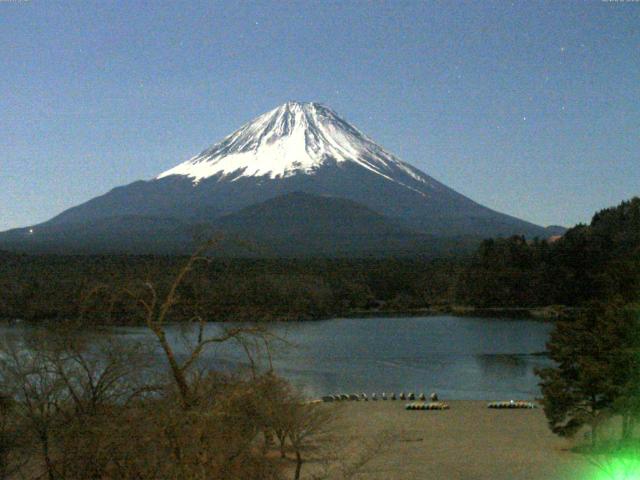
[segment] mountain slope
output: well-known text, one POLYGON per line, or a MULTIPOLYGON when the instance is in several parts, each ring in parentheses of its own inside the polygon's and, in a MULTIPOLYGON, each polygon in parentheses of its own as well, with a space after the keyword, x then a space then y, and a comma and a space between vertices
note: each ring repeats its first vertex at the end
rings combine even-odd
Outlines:
MULTIPOLYGON (((311 195, 299 191, 274 198, 220 218, 214 223, 213 230, 224 232, 229 236, 244 239, 255 245, 256 253, 283 256, 329 255, 342 255, 410 254, 425 253, 432 238, 410 231, 364 206, 352 201, 340 198, 311 195)), ((233 242, 227 242, 228 250, 233 242)))
POLYGON ((219 256, 262 257, 298 257, 321 256, 337 257, 406 256, 433 256, 471 250, 479 241, 475 238, 462 238, 450 239, 436 238, 412 231, 358 203, 346 199, 295 192, 270 199, 209 222, 185 223, 173 219, 136 216, 111 217, 90 222, 67 224, 47 224, 32 228, 11 230, 2 234, 1 245, 15 251, 38 253, 95 253, 104 254, 124 252, 132 253, 189 254, 199 245, 197 240, 221 235, 222 240, 211 253, 219 256))
MULTIPOLYGON (((270 199, 295 192, 346 199, 357 203, 411 231, 437 237, 475 236, 484 237, 518 234, 543 237, 549 236, 544 228, 486 208, 451 189, 391 154, 327 107, 314 103, 289 102, 258 117, 207 150, 148 181, 140 181, 114 189, 103 195, 65 211, 36 228, 55 226, 80 233, 84 224, 96 225, 114 218, 140 218, 169 220, 181 225, 211 224, 221 217, 270 199)), ((0 235, 0 245, 6 236, 0 235)))
POLYGON ((162 254, 187 253, 194 248, 191 226, 175 219, 129 215, 124 215, 97 219, 68 224, 47 223, 30 228, 13 229, 0 234, 0 245, 5 249, 24 253, 89 254, 130 253, 134 254, 157 253, 162 254))

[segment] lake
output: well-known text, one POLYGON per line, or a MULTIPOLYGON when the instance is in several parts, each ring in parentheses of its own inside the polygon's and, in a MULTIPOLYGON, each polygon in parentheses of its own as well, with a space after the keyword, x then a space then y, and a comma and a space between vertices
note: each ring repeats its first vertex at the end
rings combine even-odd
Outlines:
MULTIPOLYGON (((437 392, 441 398, 486 400, 501 399, 531 399, 539 395, 538 379, 533 368, 551 365, 551 361, 542 353, 553 325, 533 320, 456 317, 452 316, 343 319, 308 322, 271 324, 271 332, 287 340, 290 345, 276 348, 272 355, 275 370, 303 390, 306 394, 314 397, 336 393, 411 392, 437 392)), ((216 368, 233 368, 246 362, 241 349, 235 343, 208 349, 203 357, 204 364, 216 368)), ((117 328, 125 338, 154 341, 151 335, 143 328, 117 328)), ((170 327, 170 339, 182 353, 179 327, 170 327)), ((207 327, 208 334, 220 330, 220 324, 210 323, 207 327)))

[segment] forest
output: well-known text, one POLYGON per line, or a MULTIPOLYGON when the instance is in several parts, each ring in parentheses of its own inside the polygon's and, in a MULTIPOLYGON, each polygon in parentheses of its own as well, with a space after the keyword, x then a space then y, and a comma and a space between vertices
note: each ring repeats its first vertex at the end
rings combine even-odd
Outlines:
MULTIPOLYGON (((483 309, 527 309, 552 306, 577 307, 594 300, 631 302, 636 300, 640 285, 640 197, 596 213, 589 225, 576 225, 555 241, 515 237, 483 240, 473 254, 441 258, 389 258, 225 259, 203 256, 181 283, 171 320, 182 320, 196 308, 199 317, 209 321, 244 320, 256 321, 321 319, 336 316, 390 313, 463 312, 479 312, 483 309)), ((102 324, 141 323, 135 300, 137 292, 151 282, 162 294, 189 258, 176 256, 112 255, 104 256, 24 255, 0 251, 0 318, 35 321, 77 318, 79 314, 89 321, 102 324)))

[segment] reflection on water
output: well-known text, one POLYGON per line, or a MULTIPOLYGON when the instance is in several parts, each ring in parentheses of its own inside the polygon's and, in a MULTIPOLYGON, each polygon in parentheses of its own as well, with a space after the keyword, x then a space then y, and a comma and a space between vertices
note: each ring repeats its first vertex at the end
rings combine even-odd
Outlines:
MULTIPOLYGON (((277 323, 270 326, 272 333, 286 339, 288 346, 277 348, 273 353, 273 364, 277 371, 312 396, 343 392, 438 392, 442 398, 473 399, 491 399, 532 398, 540 394, 533 368, 550 365, 549 359, 539 353, 543 351, 552 325, 535 321, 443 316, 427 317, 346 319, 295 323, 277 323)), ((202 359, 203 367, 233 369, 246 364, 246 357, 237 344, 229 343, 207 350, 202 359)), ((143 328, 118 328, 123 339, 150 341, 155 339, 143 328)), ((168 337, 180 354, 185 352, 181 328, 171 327, 168 337)), ((221 330, 221 325, 213 323, 207 326, 207 333, 213 334, 221 330)))
POLYGON ((528 356, 515 354, 480 354, 475 356, 483 376, 488 377, 495 377, 499 375, 503 375, 512 378, 519 378, 526 377, 529 370, 529 365, 530 359, 528 356))

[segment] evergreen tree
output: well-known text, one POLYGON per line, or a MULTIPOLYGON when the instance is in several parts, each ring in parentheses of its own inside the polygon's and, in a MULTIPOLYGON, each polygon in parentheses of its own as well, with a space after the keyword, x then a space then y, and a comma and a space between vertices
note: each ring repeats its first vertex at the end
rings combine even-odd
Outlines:
POLYGON ((603 420, 614 414, 621 414, 624 420, 623 435, 630 435, 634 419, 640 411, 640 361, 638 357, 640 350, 640 320, 636 309, 629 306, 625 307, 618 303, 608 304, 592 304, 569 317, 558 321, 547 345, 550 357, 557 363, 555 367, 543 369, 537 372, 541 378, 544 411, 552 431, 562 436, 571 436, 584 425, 591 427, 593 445, 597 440, 597 428, 603 420))
POLYGON ((608 324, 610 335, 620 340, 612 357, 612 380, 617 386, 616 397, 613 405, 614 411, 622 417, 622 429, 621 436, 623 440, 630 440, 637 420, 640 416, 640 305, 630 305, 617 310, 611 317, 608 324))

